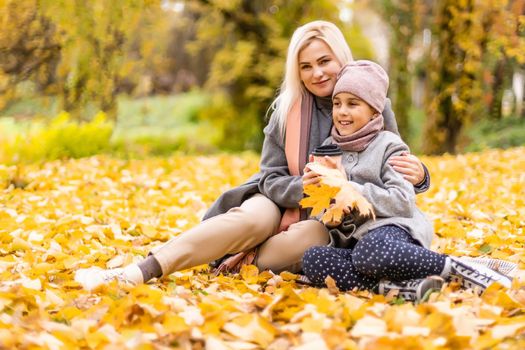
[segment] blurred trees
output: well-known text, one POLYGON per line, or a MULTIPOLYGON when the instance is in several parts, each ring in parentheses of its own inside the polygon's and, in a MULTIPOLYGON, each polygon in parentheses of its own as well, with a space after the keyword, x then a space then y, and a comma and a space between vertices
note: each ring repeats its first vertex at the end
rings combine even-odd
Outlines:
MULTIPOLYGON (((116 0, 109 2, 103 0, 81 1, 57 0, 2 0, 0 4, 0 110, 30 87, 34 93, 58 96, 62 107, 78 120, 89 119, 100 109, 114 119, 116 112, 116 97, 120 92, 139 97, 153 94, 185 92, 197 86, 210 95, 210 103, 199 114, 200 121, 211 129, 217 146, 227 149, 255 149, 260 148, 267 110, 282 80, 287 45, 294 30, 301 24, 320 18, 334 22, 343 30, 356 59, 373 58, 372 46, 365 37, 356 21, 342 22, 339 18, 342 8, 352 6, 350 1, 338 0, 307 1, 263 0, 116 0)), ((425 81, 425 151, 429 153, 456 152, 465 141, 464 131, 479 120, 501 120, 504 92, 509 89, 515 71, 525 71, 525 0, 465 0, 459 1, 399 0, 360 1, 378 12, 387 26, 390 43, 389 54, 390 93, 401 133, 406 137, 410 131, 409 112, 412 106, 413 81, 425 81)))
POLYGON ((344 25, 339 20, 338 1, 328 0, 313 2, 304 0, 291 2, 283 0, 247 1, 193 0, 181 1, 159 0, 72 1, 64 0, 7 0, 0 3, 2 15, 0 38, 3 56, 0 62, 0 85, 6 102, 15 97, 20 82, 27 81, 37 85, 40 93, 59 96, 62 108, 78 120, 89 119, 99 110, 114 118, 116 114, 116 97, 118 93, 129 93, 139 97, 157 93, 181 92, 199 86, 211 94, 211 103, 199 116, 215 130, 216 145, 228 149, 258 149, 262 143, 262 130, 267 110, 281 82, 288 42, 294 30, 300 25, 315 19, 322 18, 337 23, 347 35, 355 56, 369 59, 372 54, 367 40, 356 25, 344 25))
POLYGON ((433 154, 448 152, 455 153, 466 141, 463 132, 475 122, 485 119, 499 119, 503 116, 502 105, 503 92, 511 88, 512 76, 517 69, 525 67, 525 23, 524 0, 465 0, 461 1, 399 0, 384 0, 369 3, 383 18, 388 25, 390 38, 389 61, 389 73, 391 80, 390 94, 401 134, 406 136, 409 130, 408 111, 411 106, 411 85, 421 77, 426 81, 424 108, 426 115, 423 152, 433 154), (423 30, 430 34, 425 37, 423 30))
POLYGON ((4 108, 10 100, 16 96, 16 88, 19 83, 28 80, 32 80, 36 83, 38 91, 44 91, 50 86, 54 79, 53 75, 48 73, 55 69, 60 53, 61 47, 56 37, 55 25, 37 9, 37 0, 29 0, 25 1, 7 1, 0 4, 0 109, 4 108))
MULTIPOLYGON (((197 33, 196 38, 187 46, 194 55, 207 49, 211 54, 211 65, 205 87, 213 93, 211 105, 200 114, 202 119, 210 122, 219 131, 216 137, 217 145, 227 149, 259 148, 262 143, 262 129, 265 123, 266 112, 283 77, 285 56, 289 40, 294 30, 300 25, 312 20, 321 18, 341 24, 338 19, 339 10, 335 1, 299 1, 271 0, 253 1, 249 0, 223 1, 189 0, 187 11, 194 14, 196 19, 197 33)), ((366 42, 365 38, 361 36, 357 41, 366 42)))
POLYGON ((97 109, 103 111, 112 118, 116 118, 116 95, 120 69, 123 64, 123 48, 142 16, 143 11, 147 11, 150 6, 158 6, 158 0, 115 0, 109 1, 101 0, 81 1, 59 0, 41 0, 39 4, 41 9, 53 22, 59 34, 56 39, 61 43, 61 60, 57 69, 58 87, 62 101, 63 108, 74 115, 78 116, 83 108, 91 103, 95 104, 97 109))
POLYGON ((412 104, 411 80, 413 76, 409 53, 413 45, 414 39, 421 29, 421 20, 423 16, 424 8, 421 1, 417 0, 408 0, 404 1, 392 0, 373 1, 375 9, 380 13, 387 24, 390 36, 389 61, 390 94, 393 104, 392 106, 395 113, 400 135, 405 138, 409 135, 409 110, 412 104))
POLYGON ((113 119, 116 114, 116 94, 124 63, 124 48, 148 9, 160 8, 158 0, 116 0, 108 2, 103 0, 81 1, 57 0, 7 0, 0 3, 0 41, 2 53, 0 61, 0 89, 5 95, 0 103, 0 107, 5 106, 9 98, 15 98, 18 84, 23 81, 30 81, 36 84, 40 91, 59 96, 62 108, 77 118, 81 117, 85 108, 91 106, 96 110, 102 110, 113 119))
POLYGON ((424 136, 426 141, 424 151, 433 154, 448 152, 453 153, 457 150, 463 129, 472 125, 473 122, 496 115, 496 119, 501 116, 501 99, 504 79, 508 79, 508 74, 513 71, 500 71, 502 65, 525 65, 524 0, 469 0, 461 1, 443 0, 434 5, 431 26, 434 39, 428 56, 427 67, 429 73, 426 110, 428 117, 424 136))

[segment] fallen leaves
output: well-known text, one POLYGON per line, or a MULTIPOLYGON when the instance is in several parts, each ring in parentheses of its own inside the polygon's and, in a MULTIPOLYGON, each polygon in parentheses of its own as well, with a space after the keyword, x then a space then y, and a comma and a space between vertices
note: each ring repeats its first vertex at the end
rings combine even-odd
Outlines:
MULTIPOLYGON (((103 156, 14 167, 0 167, 3 178, 19 177, 26 184, 23 189, 6 180, 0 196, 0 348, 43 349, 83 348, 105 349, 263 349, 456 349, 525 348, 525 275, 521 270, 510 291, 495 284, 480 297, 450 285, 421 305, 402 303, 366 292, 339 292, 334 281, 328 281, 329 288, 318 289, 295 284, 296 275, 286 272, 277 275, 246 265, 239 275, 213 276, 203 267, 178 272, 160 281, 136 287, 111 284, 92 293, 82 290, 72 277, 76 269, 89 266, 116 267, 141 259, 153 248, 197 223, 209 204, 225 190, 247 178, 256 171, 258 158, 247 155, 241 157, 173 157, 168 159, 118 160, 103 156)), ((423 158, 433 178, 430 191, 417 197, 418 205, 434 220, 437 234, 433 247, 441 252, 459 255, 503 257, 525 267, 524 225, 525 148, 502 151, 492 150, 477 154, 423 158)))

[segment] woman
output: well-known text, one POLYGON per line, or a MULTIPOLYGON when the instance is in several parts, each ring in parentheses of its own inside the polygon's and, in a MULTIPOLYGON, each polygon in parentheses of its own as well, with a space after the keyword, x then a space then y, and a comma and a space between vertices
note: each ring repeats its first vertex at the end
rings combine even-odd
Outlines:
MULTIPOLYGON (((277 272, 285 270, 296 272, 300 270, 303 253, 310 247, 328 244, 328 233, 324 225, 314 220, 305 220, 305 215, 298 210, 303 191, 302 184, 302 170, 308 159, 308 154, 328 136, 332 125, 331 112, 331 96, 339 69, 353 59, 350 50, 340 30, 330 22, 315 21, 298 28, 293 34, 288 50, 285 77, 278 96, 271 106, 273 112, 269 124, 264 130, 265 136, 260 166, 261 170, 246 183, 222 195, 212 206, 205 216, 202 223, 167 242, 138 264, 132 264, 122 269, 104 270, 97 267, 77 271, 76 278, 85 288, 90 289, 116 278, 134 283, 142 283, 156 277, 166 276, 176 271, 207 263, 231 254, 235 254, 257 247, 257 254, 252 262, 260 269, 270 269, 277 272), (289 121, 294 127, 287 128, 289 121)), ((425 191, 429 184, 429 176, 419 160, 412 156, 407 155, 391 159, 392 164, 407 180, 416 185, 416 191, 425 191)), ((389 100, 384 112, 386 129, 398 133, 389 100)))

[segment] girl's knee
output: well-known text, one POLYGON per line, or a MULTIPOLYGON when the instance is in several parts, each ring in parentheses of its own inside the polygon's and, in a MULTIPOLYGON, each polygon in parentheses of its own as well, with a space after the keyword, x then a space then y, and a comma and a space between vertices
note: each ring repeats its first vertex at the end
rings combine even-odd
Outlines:
POLYGON ((306 250, 303 256, 303 269, 310 269, 311 267, 319 265, 319 262, 324 260, 328 257, 329 253, 329 247, 315 246, 317 247, 311 247, 306 250))
POLYGON ((354 248, 353 253, 353 263, 357 271, 365 275, 375 274, 379 271, 383 262, 383 257, 387 252, 385 250, 388 245, 388 237, 381 235, 368 235, 359 240, 359 241, 354 248))
POLYGON ((384 248, 391 239, 384 231, 373 230, 358 241, 354 248, 354 251, 356 254, 365 256, 377 250, 384 251, 384 248))
POLYGON ((303 262, 306 261, 310 261, 322 255, 323 249, 324 247, 309 247, 305 252, 303 256, 303 262))

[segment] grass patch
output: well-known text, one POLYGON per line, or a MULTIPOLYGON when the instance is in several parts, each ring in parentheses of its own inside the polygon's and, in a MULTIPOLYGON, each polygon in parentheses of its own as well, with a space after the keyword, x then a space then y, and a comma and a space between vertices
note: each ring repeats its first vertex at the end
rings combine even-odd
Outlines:
POLYGON ((503 119, 494 121, 486 120, 481 121, 469 128, 466 134, 470 141, 468 145, 465 147, 465 151, 470 152, 481 151, 490 148, 496 148, 505 149, 525 145, 525 119, 517 117, 508 117, 503 119))
POLYGON ((110 139, 93 148, 89 145, 98 134, 107 135, 108 126, 104 125, 101 130, 96 130, 99 124, 83 123, 73 130, 74 125, 57 122, 58 115, 56 99, 45 97, 17 101, 0 113, 0 144, 4 146, 1 159, 5 161, 32 161, 43 158, 50 159, 65 156, 84 156, 91 155, 90 150, 97 150, 97 153, 110 153, 128 157, 138 157, 152 155, 168 155, 176 151, 188 153, 208 153, 216 150, 212 145, 212 140, 207 136, 214 135, 208 123, 197 122, 197 114, 209 101, 208 96, 198 91, 188 93, 172 96, 159 96, 137 99, 122 96, 118 98, 119 110, 116 124, 111 123, 110 139), (59 151, 50 149, 52 142, 39 141, 43 139, 48 140, 56 140, 59 144, 59 151), (66 141, 81 134, 85 136, 73 142, 66 141))
POLYGON ((409 120, 409 134, 406 141, 410 148, 412 153, 417 154, 422 154, 423 138, 424 140, 423 134, 425 119, 425 114, 424 110, 414 107, 410 107, 408 116, 409 120))
MULTIPOLYGON (((463 129, 464 137, 467 141, 464 147, 461 148, 461 152, 476 152, 494 148, 504 149, 521 146, 525 145, 525 118, 513 117, 509 117, 499 120, 482 120, 469 127, 463 129)), ((425 121, 425 113, 423 109, 411 108, 409 114, 410 131, 406 141, 414 154, 421 154, 424 140, 423 134, 425 121)))

